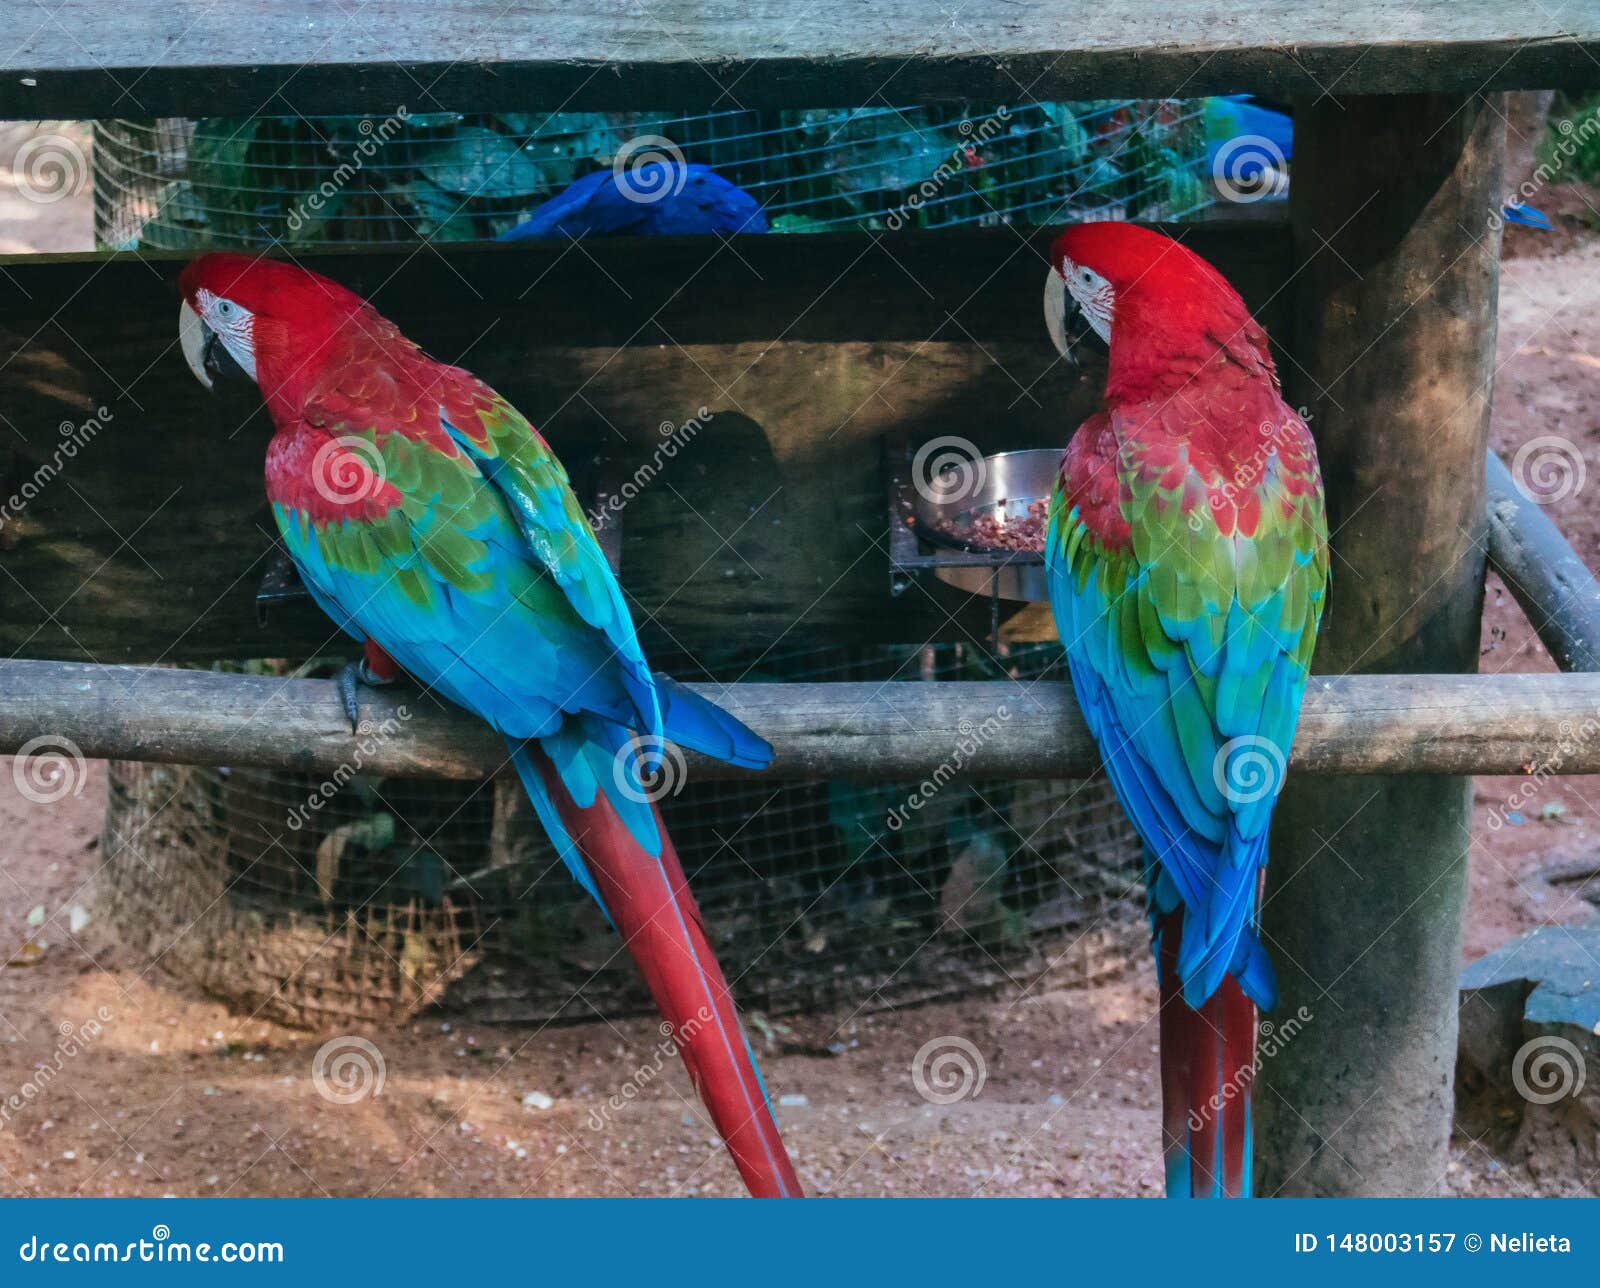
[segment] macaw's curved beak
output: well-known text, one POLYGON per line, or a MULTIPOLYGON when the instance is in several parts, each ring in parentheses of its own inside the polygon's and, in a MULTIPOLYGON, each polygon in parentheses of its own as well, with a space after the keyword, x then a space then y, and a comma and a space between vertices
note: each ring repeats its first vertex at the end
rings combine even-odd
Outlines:
POLYGON ((248 381, 248 376, 232 357, 214 332, 185 300, 180 306, 179 325, 180 345, 187 364, 199 382, 208 390, 214 390, 216 379, 234 377, 248 381))
POLYGON ((1074 366, 1078 365, 1080 353, 1085 345, 1098 352, 1108 352, 1107 348, 1067 291, 1064 278, 1056 268, 1052 267, 1047 272, 1044 294, 1044 311, 1047 330, 1053 344, 1062 357, 1074 366))
POLYGON ((179 325, 179 341, 186 363, 199 382, 210 391, 214 386, 216 335, 202 320, 186 300, 180 304, 179 325))
POLYGON ((1069 305, 1064 279, 1059 271, 1052 267, 1047 270, 1047 276, 1044 291, 1044 313, 1047 330, 1051 340, 1058 352, 1069 361, 1075 361, 1066 337, 1066 315, 1069 305))

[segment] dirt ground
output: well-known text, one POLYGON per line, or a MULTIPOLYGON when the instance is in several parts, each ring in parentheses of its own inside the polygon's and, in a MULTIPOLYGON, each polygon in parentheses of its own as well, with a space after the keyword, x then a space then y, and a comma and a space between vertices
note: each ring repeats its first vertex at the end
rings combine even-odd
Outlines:
MULTIPOLYGON (((107 783, 100 764, 55 805, 32 804, 13 787, 12 762, 0 760, 0 984, 0 1193, 114 1195, 455 1195, 734 1194, 742 1192, 676 1060, 660 1061, 656 1026, 645 1020, 551 1028, 453 1027, 435 1018, 364 1034, 384 1072, 381 1093, 344 1104, 319 1092, 312 1075, 323 1039, 236 1014, 110 947, 90 911, 107 783), (662 1069, 620 1110, 606 1103, 637 1070, 662 1069)), ((818 1017, 812 1028, 837 1031, 839 1055, 757 1044, 782 1127, 809 1192, 845 1195, 1159 1195, 1161 1187, 1153 987, 1146 978, 1096 987, 949 1003, 875 1015, 818 1017), (912 1061, 927 1042, 958 1038, 970 1044, 985 1073, 980 1095, 948 1105, 929 1104, 912 1085, 912 1061)), ((1580 218, 1592 193, 1561 194, 1562 236, 1552 245, 1515 235, 1503 276, 1494 444, 1505 454, 1539 434, 1562 434, 1582 449, 1591 478, 1600 479, 1600 247, 1580 218)), ((1593 855, 1600 819, 1600 780, 1554 779, 1516 807, 1521 821, 1490 827, 1490 809, 1517 789, 1517 780, 1480 779, 1464 955, 1470 960, 1528 927, 1591 916, 1593 907, 1542 879, 1554 866, 1593 855)), ((0 250, 69 248, 86 244, 86 199, 52 205, 50 217, 0 200, 0 250)), ((1516 607, 1492 581, 1484 634, 1485 671, 1551 668, 1516 607)), ((1535 1193, 1529 1177, 1465 1140, 1457 1142, 1445 1191, 1472 1195, 1535 1193)), ((1600 509, 1588 490, 1552 510, 1583 555, 1600 559, 1600 509)), ((15 135, 0 145, 0 171, 8 172, 15 135)))
POLYGON ((0 122, 0 254, 92 250, 94 241, 92 196, 89 186, 90 129, 81 123, 43 122, 0 122))

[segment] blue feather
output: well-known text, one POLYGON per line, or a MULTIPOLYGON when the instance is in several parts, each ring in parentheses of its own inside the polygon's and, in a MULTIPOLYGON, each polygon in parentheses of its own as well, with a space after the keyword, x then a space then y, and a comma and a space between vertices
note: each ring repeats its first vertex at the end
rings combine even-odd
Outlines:
POLYGON ((665 736, 680 746, 740 767, 756 770, 768 768, 774 755, 771 745, 727 712, 666 676, 655 673, 654 677, 661 706, 665 736))
MULTIPOLYGON (((1117 795, 1156 861, 1161 880, 1150 888, 1151 914, 1171 911, 1179 900, 1187 909, 1177 968, 1189 1006, 1200 1008, 1231 971, 1258 1006, 1269 1007, 1277 995, 1271 968, 1256 936, 1257 884, 1266 859, 1267 827, 1277 792, 1225 800, 1217 780, 1219 751, 1227 738, 1246 737, 1249 747, 1292 745, 1303 678, 1268 630, 1229 630, 1218 641, 1191 621, 1170 624, 1184 638, 1178 661, 1164 668, 1153 653, 1150 668, 1140 668, 1117 646, 1115 605, 1107 599, 1096 574, 1080 580, 1058 555, 1066 546, 1053 524, 1045 544, 1051 602, 1064 644, 1075 693, 1117 795), (1195 678, 1206 666, 1218 675, 1217 695, 1228 698, 1227 731, 1207 711, 1195 678), (1253 711, 1242 704, 1251 697, 1257 702, 1253 711), (1247 683, 1265 672, 1265 683, 1247 683)), ((1274 620, 1279 605, 1276 597, 1246 613, 1217 615, 1238 627, 1247 618, 1274 620)), ((1146 575, 1143 569, 1130 576, 1117 598, 1140 593, 1146 575)), ((1063 522, 1079 523, 1074 511, 1063 522)))
POLYGON ((703 234, 767 233, 769 222, 757 200, 704 165, 653 160, 628 171, 599 170, 580 179, 536 210, 530 217, 501 236, 505 240, 616 235, 669 236, 703 234))
POLYGON ((1233 95, 1207 98, 1204 103, 1203 116, 1207 147, 1206 160, 1208 171, 1216 174, 1219 154, 1232 142, 1243 139, 1265 141, 1254 149, 1241 149, 1229 168, 1231 176, 1239 181, 1253 182, 1259 179, 1273 152, 1285 162, 1293 157, 1293 119, 1289 115, 1258 104, 1245 95, 1233 95))
POLYGON ((1548 217, 1538 210, 1518 202, 1508 203, 1503 207, 1503 217, 1505 222, 1546 232, 1553 231, 1553 227, 1548 217))

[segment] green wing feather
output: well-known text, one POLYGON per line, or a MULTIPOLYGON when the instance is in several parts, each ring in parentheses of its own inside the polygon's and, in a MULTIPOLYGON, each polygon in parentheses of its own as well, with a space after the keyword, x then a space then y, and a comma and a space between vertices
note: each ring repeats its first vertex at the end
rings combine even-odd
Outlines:
POLYGON ((1296 724, 1327 584, 1327 543, 1314 455, 1298 419, 1282 430, 1288 447, 1266 451, 1248 486, 1226 486, 1215 469, 1194 463, 1184 437, 1131 434, 1113 421, 1085 427, 1104 448, 1069 451, 1064 480, 1052 499, 1046 554, 1054 605, 1078 696, 1123 804, 1153 855, 1152 902, 1163 913, 1181 904, 1204 933, 1183 935, 1179 969, 1197 1006, 1231 970, 1270 1005, 1270 971, 1251 930, 1256 874, 1266 858, 1266 832, 1296 724))

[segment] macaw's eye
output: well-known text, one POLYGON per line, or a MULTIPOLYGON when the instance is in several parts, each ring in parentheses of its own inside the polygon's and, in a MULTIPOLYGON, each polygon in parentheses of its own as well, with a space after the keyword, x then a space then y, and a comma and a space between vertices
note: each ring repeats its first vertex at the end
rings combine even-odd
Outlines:
POLYGON ((1082 282, 1086 285, 1092 284, 1094 280, 1094 275, 1091 269, 1085 268, 1079 268, 1079 275, 1082 282))
POLYGON ((233 316, 236 307, 233 302, 227 299, 222 299, 218 301, 217 308, 218 315, 223 318, 228 318, 233 316))

